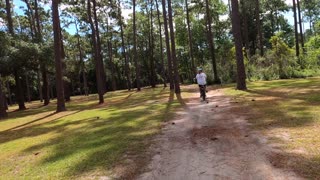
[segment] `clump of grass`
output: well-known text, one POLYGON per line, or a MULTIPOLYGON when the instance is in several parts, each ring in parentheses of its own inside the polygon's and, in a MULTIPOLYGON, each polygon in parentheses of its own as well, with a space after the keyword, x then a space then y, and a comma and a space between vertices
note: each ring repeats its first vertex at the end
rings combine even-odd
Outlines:
POLYGON ((110 175, 112 169, 122 158, 126 153, 130 152, 136 154, 143 151, 146 147, 146 139, 155 133, 159 132, 161 123, 171 117, 174 110, 181 106, 180 102, 175 98, 173 93, 163 88, 157 88, 155 89, 146 89, 141 92, 133 92, 122 91, 107 93, 105 97, 107 102, 103 105, 97 105, 97 100, 95 94, 88 97, 73 97, 71 102, 67 104, 68 111, 59 114, 54 113, 55 108, 55 104, 53 103, 46 107, 41 106, 40 103, 34 102, 28 105, 29 109, 25 111, 13 111, 15 107, 11 107, 9 118, 0 122, 0 170, 1 178, 10 179, 39 179, 52 178, 56 179, 73 178, 93 178, 110 175))

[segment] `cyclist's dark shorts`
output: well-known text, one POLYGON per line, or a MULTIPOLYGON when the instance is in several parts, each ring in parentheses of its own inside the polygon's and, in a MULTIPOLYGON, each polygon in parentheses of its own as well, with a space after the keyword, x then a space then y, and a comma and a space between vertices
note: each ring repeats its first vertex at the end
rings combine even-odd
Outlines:
POLYGON ((206 85, 199 85, 199 88, 204 87, 206 87, 206 85))

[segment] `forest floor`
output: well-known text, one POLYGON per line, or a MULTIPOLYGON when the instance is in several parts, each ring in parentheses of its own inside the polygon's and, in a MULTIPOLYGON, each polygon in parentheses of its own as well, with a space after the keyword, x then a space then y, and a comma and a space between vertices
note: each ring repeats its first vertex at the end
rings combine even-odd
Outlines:
POLYGON ((162 133, 156 136, 150 149, 152 159, 148 166, 143 169, 141 174, 137 179, 147 180, 154 179, 165 180, 190 179, 258 179, 318 179, 320 175, 320 139, 319 135, 320 117, 320 93, 320 78, 284 80, 249 83, 249 91, 236 91, 231 86, 215 88, 209 91, 209 103, 200 102, 198 93, 194 93, 192 98, 186 99, 184 109, 176 114, 175 118, 163 128, 162 133))

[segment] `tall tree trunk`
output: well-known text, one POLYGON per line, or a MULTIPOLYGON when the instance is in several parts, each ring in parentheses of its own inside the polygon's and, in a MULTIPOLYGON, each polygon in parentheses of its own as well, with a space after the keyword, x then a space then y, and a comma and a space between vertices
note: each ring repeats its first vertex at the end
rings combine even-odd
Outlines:
POLYGON ((71 96, 70 87, 70 82, 66 80, 64 80, 63 83, 64 86, 65 100, 67 102, 71 101, 71 97, 70 99, 71 96))
MULTIPOLYGON (((46 62, 40 62, 40 66, 42 77, 43 85, 42 90, 44 102, 44 106, 47 106, 50 102, 50 95, 49 84, 47 74, 48 73, 47 70, 46 62)), ((40 46, 43 41, 41 29, 41 25, 40 18, 38 10, 39 10, 38 5, 38 0, 35 0, 35 10, 36 28, 36 38, 37 42, 40 42, 40 46)), ((60 25, 59 24, 59 29, 60 29, 60 25)), ((60 31, 60 35, 61 35, 61 31, 60 31)))
POLYGON ((6 0, 6 11, 7 17, 6 15, 7 19, 9 33, 13 36, 14 34, 13 24, 11 12, 11 5, 10 0, 6 0))
POLYGON ((11 105, 12 105, 13 101, 12 103, 12 98, 10 86, 9 82, 7 80, 6 84, 8 93, 8 104, 11 105))
POLYGON ((41 82, 41 76, 40 75, 41 71, 39 66, 39 69, 37 71, 37 83, 38 87, 39 97, 40 102, 43 102, 43 96, 41 82))
POLYGON ((299 23, 300 37, 301 45, 303 52, 305 52, 304 45, 304 40, 303 29, 302 25, 303 25, 301 14, 300 4, 299 0, 297 0, 297 4, 298 12, 299 23))
POLYGON ((64 92, 63 86, 62 63, 62 59, 61 38, 60 23, 58 5, 60 1, 58 0, 53 0, 52 3, 52 14, 53 22, 54 42, 54 51, 56 75, 56 81, 57 101, 57 112, 65 111, 66 109, 65 105, 64 92))
POLYGON ((171 47, 171 53, 173 69, 174 74, 174 78, 175 92, 176 94, 180 94, 181 93, 180 86, 180 78, 178 69, 179 67, 176 55, 175 37, 173 23, 172 7, 171 0, 168 0, 168 7, 169 25, 170 29, 171 47))
POLYGON ((246 2, 242 0, 243 1, 240 1, 241 8, 242 10, 241 12, 242 26, 243 24, 242 28, 243 32, 242 35, 245 46, 246 53, 250 52, 249 51, 249 41, 248 24, 248 20, 246 8, 246 2))
POLYGON ((26 109, 25 105, 25 101, 23 88, 21 78, 17 70, 15 70, 14 73, 16 85, 16 99, 18 103, 19 107, 19 110, 24 110, 26 109))
POLYGON ((37 36, 37 42, 42 42, 42 38, 41 27, 40 19, 38 11, 38 0, 34 0, 35 6, 35 16, 37 24, 37 34, 36 32, 37 36))
POLYGON ((150 11, 150 36, 149 40, 150 58, 150 66, 151 82, 151 87, 154 88, 156 87, 156 77, 154 57, 154 44, 153 27, 153 0, 150 1, 151 6, 150 11))
POLYGON ((140 66, 138 62, 137 47, 137 41, 136 37, 137 32, 136 27, 136 0, 133 0, 133 44, 134 42, 133 48, 133 52, 134 50, 133 55, 135 64, 136 72, 136 81, 137 91, 139 91, 141 90, 140 83, 141 85, 140 80, 140 66))
POLYGON ((264 54, 263 39, 261 27, 260 14, 260 4, 259 0, 255 0, 255 9, 256 23, 258 34, 259 47, 260 51, 260 56, 263 56, 264 54))
POLYGON ((167 16, 166 7, 166 0, 162 0, 163 15, 164 23, 165 36, 166 44, 167 59, 168 65, 168 76, 170 84, 170 90, 174 90, 174 81, 172 68, 172 59, 170 46, 169 31, 167 16))
MULTIPOLYGON (((2 86, 2 82, 0 82, 0 119, 6 118, 8 115, 6 111, 6 105, 5 107, 6 102, 4 93, 3 92, 2 86)), ((0 76, 1 78, 1 74, 0 76)))
POLYGON ((166 80, 165 68, 164 61, 163 52, 162 35, 162 26, 160 18, 160 13, 159 9, 158 0, 155 0, 156 4, 157 11, 157 15, 159 27, 159 34, 160 50, 161 66, 161 72, 163 80, 164 87, 167 87, 166 80))
POLYGON ((108 42, 108 50, 109 60, 111 75, 111 87, 112 91, 115 91, 116 89, 115 72, 113 60, 112 48, 112 44, 111 40, 109 41, 108 42))
POLYGON ((293 5, 294 19, 295 35, 296 52, 296 56, 299 57, 300 52, 299 51, 299 41, 298 30, 297 19, 296 6, 296 2, 297 1, 293 0, 293 5))
POLYGON ((28 101, 30 104, 31 100, 30 87, 29 82, 28 75, 26 72, 25 76, 26 84, 26 89, 27 87, 26 91, 27 89, 27 95, 28 101))
POLYGON ((86 76, 85 71, 85 63, 83 59, 83 54, 81 46, 81 42, 79 33, 78 28, 77 21, 75 21, 76 30, 77 38, 77 45, 79 53, 79 56, 81 71, 83 79, 83 85, 84 95, 87 96, 88 96, 88 89, 86 76))
POLYGON ((104 102, 104 97, 103 99, 104 91, 104 87, 103 89, 104 83, 103 79, 101 75, 102 74, 101 69, 102 64, 101 63, 99 56, 97 45, 96 33, 95 26, 92 19, 91 8, 91 4, 90 0, 87 0, 87 9, 88 17, 91 28, 92 34, 93 48, 95 63, 96 76, 97 82, 97 87, 99 98, 99 104, 105 103, 104 102))
POLYGON ((96 5, 96 0, 92 0, 93 4, 93 18, 94 20, 96 40, 98 59, 100 66, 100 74, 102 78, 102 89, 103 93, 106 93, 107 89, 106 88, 106 78, 105 67, 103 62, 102 51, 101 45, 100 34, 99 30, 97 14, 96 5))
POLYGON ((211 19, 212 19, 209 6, 209 0, 206 0, 206 11, 207 25, 208 31, 207 29, 208 37, 208 41, 210 49, 211 56, 212 60, 212 64, 214 76, 214 83, 220 83, 220 82, 217 71, 216 62, 215 51, 213 39, 213 35, 211 23, 211 19))
POLYGON ((245 68, 243 58, 242 46, 241 37, 241 29, 240 16, 239 9, 238 0, 232 0, 232 28, 235 44, 236 49, 237 67, 237 89, 241 90, 245 90, 247 89, 246 84, 246 79, 245 68))
POLYGON ((127 87, 130 92, 131 88, 131 84, 130 71, 129 64, 128 60, 129 62, 128 56, 126 52, 124 36, 123 27, 123 22, 121 12, 121 7, 120 0, 118 0, 118 13, 120 25, 121 40, 122 50, 123 57, 125 60, 125 71, 127 83, 127 87))
POLYGON ((196 74, 196 70, 195 65, 193 53, 192 42, 193 42, 192 39, 192 34, 190 24, 190 17, 189 13, 188 0, 185 0, 186 12, 187 18, 186 16, 187 24, 188 33, 189 49, 189 55, 191 59, 191 68, 193 73, 196 74))
POLYGON ((40 65, 41 71, 43 84, 42 89, 43 96, 44 102, 44 106, 48 105, 50 102, 49 88, 48 77, 48 73, 46 69, 47 69, 45 64, 43 63, 40 65))

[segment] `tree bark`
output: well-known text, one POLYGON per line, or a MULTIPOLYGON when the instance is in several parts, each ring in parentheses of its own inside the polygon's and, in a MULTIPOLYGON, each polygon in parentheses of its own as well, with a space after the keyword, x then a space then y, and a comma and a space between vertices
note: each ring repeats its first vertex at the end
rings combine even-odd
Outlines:
POLYGON ((264 54, 263 39, 261 27, 260 14, 260 4, 259 0, 255 0, 255 9, 256 23, 258 34, 259 47, 260 51, 260 56, 263 56, 264 54))
POLYGON ((192 41, 192 34, 190 24, 190 17, 189 13, 188 0, 185 0, 186 12, 187 18, 186 16, 187 22, 188 35, 189 45, 189 55, 191 59, 191 65, 192 71, 195 75, 196 74, 196 70, 195 65, 193 54, 192 41))
POLYGON ((30 104, 31 100, 30 88, 29 83, 28 75, 26 72, 25 77, 26 82, 27 94, 28 101, 30 104))
POLYGON ((111 74, 111 87, 112 91, 115 91, 117 88, 116 89, 115 72, 113 60, 112 49, 112 44, 111 40, 109 41, 108 42, 108 51, 109 59, 111 74))
POLYGON ((52 0, 52 14, 53 22, 54 42, 54 51, 55 51, 54 55, 55 59, 56 79, 56 83, 57 103, 57 112, 66 111, 64 95, 63 83, 62 66, 62 59, 61 38, 60 23, 58 5, 60 1, 58 0, 52 0))
POLYGON ((212 60, 212 64, 214 77, 214 83, 220 84, 220 80, 218 76, 216 64, 215 50, 213 38, 213 34, 211 24, 211 19, 212 19, 209 6, 209 0, 206 0, 206 8, 207 24, 207 28, 208 28, 207 32, 208 36, 208 40, 211 56, 212 60))
POLYGON ((103 97, 104 93, 105 93, 103 88, 104 84, 103 77, 102 79, 101 73, 102 75, 101 68, 102 64, 101 63, 97 46, 96 32, 94 23, 93 23, 91 11, 91 4, 90 0, 87 0, 87 9, 88 17, 91 28, 92 34, 93 48, 95 63, 96 75, 97 83, 97 87, 99 98, 99 104, 100 104, 104 103, 104 99, 103 97))
POLYGON ((302 25, 303 25, 301 14, 300 4, 299 0, 297 0, 298 15, 299 21, 300 37, 301 45, 303 52, 305 52, 304 45, 304 40, 303 29, 302 25))
POLYGON ((0 119, 6 118, 8 115, 6 111, 6 109, 5 102, 6 104, 5 96, 2 90, 2 82, 0 82, 0 119))
POLYGON ((240 1, 242 11, 241 12, 242 26, 243 24, 242 28, 243 32, 242 35, 243 41, 245 45, 245 50, 247 54, 249 51, 249 40, 248 23, 248 17, 247 17, 248 15, 246 9, 246 2, 242 0, 243 1, 240 1))
POLYGON ((37 34, 36 32, 37 36, 37 42, 42 42, 42 38, 41 27, 40 19, 38 11, 38 0, 36 0, 34 1, 35 5, 35 15, 37 27, 37 34))
POLYGON ((41 83, 41 79, 40 72, 41 74, 40 70, 41 71, 39 66, 39 69, 37 71, 37 82, 38 86, 39 98, 40 102, 43 102, 43 96, 41 83))
POLYGON ((297 19, 296 6, 296 2, 297 1, 293 0, 293 5, 294 19, 295 35, 296 52, 296 56, 299 57, 300 52, 299 51, 299 39, 298 32, 297 19))
POLYGON ((153 27, 153 0, 151 0, 150 3, 151 4, 150 11, 150 36, 149 40, 150 58, 150 66, 151 82, 151 87, 154 88, 156 87, 156 75, 155 68, 154 51, 154 44, 153 27))
POLYGON ((12 96, 9 82, 7 80, 6 84, 8 93, 8 104, 11 105, 12 105, 13 101, 12 103, 12 96))
POLYGON ((159 9, 158 0, 155 0, 156 4, 157 11, 157 15, 159 27, 159 37, 160 47, 160 51, 161 67, 161 72, 163 80, 164 87, 167 87, 166 80, 165 68, 164 61, 163 52, 162 35, 162 26, 160 18, 160 13, 159 9))
POLYGON ((88 96, 88 89, 86 76, 85 71, 85 63, 83 59, 83 54, 82 50, 80 37, 77 24, 77 21, 75 21, 76 30, 77 38, 77 45, 79 53, 79 57, 81 70, 83 79, 83 85, 84 95, 87 96, 88 96))
POLYGON ((42 92, 44 101, 44 106, 48 105, 50 103, 49 90, 48 75, 46 74, 48 74, 46 69, 47 69, 45 64, 43 62, 42 65, 40 65, 42 77, 43 84, 42 88, 42 92))
POLYGON ((241 37, 241 29, 240 16, 239 9, 238 0, 232 0, 232 28, 235 44, 236 49, 237 67, 237 89, 241 90, 245 90, 247 89, 246 84, 246 76, 244 63, 243 58, 242 46, 241 37))
POLYGON ((17 70, 16 71, 15 69, 14 74, 16 85, 16 99, 18 103, 19 107, 19 110, 24 110, 26 109, 25 104, 25 100, 24 95, 23 88, 20 76, 17 70))
POLYGON ((136 0, 133 0, 133 44, 134 42, 133 48, 133 52, 134 50, 133 54, 136 70, 136 81, 137 91, 140 91, 141 90, 140 83, 141 85, 140 80, 140 66, 138 62, 137 51, 137 42, 136 38, 137 34, 136 25, 136 0))
POLYGON ((170 84, 170 90, 174 90, 174 81, 172 68, 172 59, 170 46, 169 31, 167 16, 166 7, 166 0, 162 0, 163 15, 164 23, 165 36, 166 44, 167 57, 168 67, 168 76, 170 84))
POLYGON ((168 0, 168 7, 169 25, 170 29, 171 47, 171 53, 172 61, 174 76, 174 80, 175 92, 176 94, 180 94, 181 93, 180 86, 180 78, 178 69, 179 67, 176 55, 175 37, 173 23, 172 7, 171 0, 168 0))
POLYGON ((14 34, 13 24, 11 12, 11 5, 10 0, 6 0, 6 6, 7 20, 9 33, 13 36, 14 34))
POLYGON ((101 86, 103 94, 106 93, 107 89, 106 88, 106 78, 105 67, 103 62, 102 51, 101 45, 100 34, 98 23, 97 13, 96 6, 96 0, 92 0, 93 4, 93 16, 95 28, 97 51, 98 59, 100 66, 99 65, 100 71, 100 75, 102 79, 102 86, 101 86))
POLYGON ((131 89, 131 81, 130 74, 129 61, 128 56, 126 52, 124 36, 123 27, 123 22, 121 12, 121 7, 120 0, 118 0, 118 12, 120 27, 121 39, 122 51, 123 57, 125 60, 125 71, 127 83, 127 87, 130 92, 131 89))

